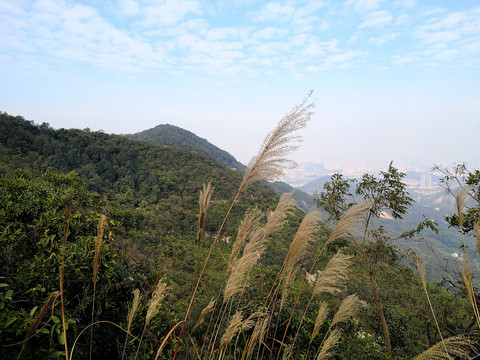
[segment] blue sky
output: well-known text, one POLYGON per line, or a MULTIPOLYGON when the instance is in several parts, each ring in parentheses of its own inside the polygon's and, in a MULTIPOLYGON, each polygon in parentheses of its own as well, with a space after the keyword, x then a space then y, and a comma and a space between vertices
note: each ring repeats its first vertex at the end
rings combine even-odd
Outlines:
POLYGON ((275 127, 277 120, 313 89, 317 113, 302 133, 305 142, 293 158, 298 161, 323 161, 327 164, 377 164, 385 169, 391 159, 398 164, 421 164, 428 168, 435 163, 450 164, 464 161, 473 166, 480 166, 480 5, 477 1, 363 0, 326 1, 180 0, 128 0, 108 1, 86 0, 0 0, 0 110, 55 127, 101 129, 109 133, 133 133, 164 123, 170 123, 192 131, 231 153, 245 164, 255 154, 265 135, 275 127))

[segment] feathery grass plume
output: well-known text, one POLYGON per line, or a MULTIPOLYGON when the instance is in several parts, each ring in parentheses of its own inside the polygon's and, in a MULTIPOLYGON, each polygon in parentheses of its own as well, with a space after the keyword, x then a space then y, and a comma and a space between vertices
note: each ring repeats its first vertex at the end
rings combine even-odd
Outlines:
POLYGON ((240 192, 251 183, 262 180, 272 181, 280 177, 283 173, 283 169, 296 167, 296 163, 286 158, 289 153, 297 149, 299 145, 291 145, 295 142, 301 142, 301 136, 291 134, 294 132, 305 127, 307 122, 313 114, 312 110, 315 103, 307 103, 312 93, 311 91, 305 99, 288 113, 282 117, 276 128, 272 132, 268 134, 263 143, 258 154, 251 160, 247 168, 239 189, 240 192))
POLYGON ((317 316, 314 324, 314 328, 312 332, 310 343, 311 343, 318 333, 326 318, 328 314, 328 312, 327 303, 323 302, 322 302, 319 308, 317 316))
POLYGON ((234 337, 242 330, 243 321, 242 319, 242 315, 241 311, 237 311, 233 316, 225 332, 220 341, 220 346, 221 348, 229 344, 234 337))
POLYGON ((477 244, 477 252, 480 253, 480 217, 478 217, 474 223, 474 232, 477 244))
POLYGON ((200 191, 199 200, 199 213, 198 217, 197 236, 197 246, 199 246, 202 235, 204 229, 205 219, 213 190, 210 182, 206 186, 204 182, 202 191, 200 191))
POLYGON ((260 222, 263 216, 262 212, 258 208, 254 207, 247 210, 239 226, 235 242, 234 242, 229 260, 229 267, 231 266, 234 260, 238 254, 241 248, 245 243, 254 230, 260 227, 260 222))
POLYGON ((359 229, 359 228, 363 227, 363 222, 367 214, 370 210, 372 204, 370 200, 366 200, 352 206, 340 219, 337 223, 334 229, 328 238, 327 243, 328 243, 338 238, 345 236, 349 233, 359 229))
POLYGON ((461 334, 460 336, 454 336, 443 340, 433 346, 414 358, 414 360, 449 360, 454 358, 457 359, 469 359, 473 349, 471 340, 461 334), (447 349, 448 353, 444 350, 447 349))
POLYGON ((340 329, 335 329, 329 336, 324 343, 321 350, 318 355, 316 359, 317 360, 323 360, 329 358, 331 355, 329 351, 333 347, 340 341, 342 333, 340 329))
POLYGON ((271 315, 267 315, 266 317, 260 316, 258 317, 253 331, 249 341, 248 344, 247 353, 247 357, 251 356, 256 346, 259 342, 262 342, 266 332, 266 330, 270 321, 271 315))
POLYGON ((319 272, 317 276, 317 280, 314 287, 313 291, 312 296, 316 296, 318 294, 323 292, 333 294, 340 292, 344 282, 347 278, 347 272, 349 265, 350 267, 352 257, 344 254, 339 251, 330 260, 323 271, 319 272))
POLYGON ((241 258, 234 262, 232 270, 224 290, 224 298, 223 302, 225 303, 233 296, 241 290, 246 281, 245 276, 248 270, 257 264, 266 249, 264 238, 264 228, 258 228, 252 232, 250 241, 245 246, 243 254, 241 258))
POLYGON ((267 223, 265 226, 265 237, 267 237, 273 233, 282 229, 286 222, 286 217, 296 205, 295 200, 292 199, 293 191, 289 193, 282 194, 275 210, 267 215, 267 223))
POLYGON ((296 268, 297 263, 304 257, 308 246, 313 239, 313 235, 318 231, 320 227, 318 223, 320 219, 320 213, 317 211, 313 211, 306 214, 299 227, 289 248, 284 262, 285 264, 285 273, 283 282, 282 297, 281 295, 280 306, 282 308, 288 292, 288 288, 294 280, 297 269, 296 268))
POLYGON ((456 204, 457 212, 459 219, 459 225, 462 226, 463 222, 463 212, 465 209, 466 202, 469 196, 467 188, 462 187, 457 193, 455 196, 455 200, 456 204))
POLYGON ((472 274, 464 268, 460 268, 460 273, 464 282, 466 288, 468 299, 472 306, 475 308, 475 295, 474 291, 472 278, 472 274))
POLYGON ((100 253, 101 245, 103 240, 103 236, 107 218, 104 214, 101 214, 100 217, 97 227, 97 234, 94 245, 95 245, 95 250, 93 266, 93 281, 95 284, 98 280, 98 273, 100 261, 100 253))
POLYGON ((317 211, 313 211, 306 214, 299 227, 289 248, 285 259, 285 263, 287 268, 291 268, 299 262, 304 256, 306 252, 308 246, 313 239, 313 235, 320 229, 318 222, 320 219, 320 213, 317 211))
POLYGON ((165 296, 168 288, 166 284, 160 280, 159 280, 153 293, 149 305, 146 316, 145 323, 145 327, 149 325, 150 320, 158 313, 158 306, 160 302, 165 296))
POLYGON ((202 311, 198 319, 191 330, 192 332, 201 325, 204 321, 205 316, 209 314, 211 312, 215 305, 215 300, 216 299, 212 298, 205 308, 202 311))
POLYGON ((332 327, 336 324, 345 321, 356 314, 361 307, 362 303, 356 294, 353 294, 348 296, 342 301, 338 310, 334 317, 330 326, 332 327))
POLYGON ((50 308, 54 303, 58 296, 60 296, 60 292, 59 291, 55 291, 50 294, 50 295, 42 307, 33 320, 29 327, 25 336, 24 343, 23 341, 22 347, 25 347, 26 344, 36 329, 37 329, 38 325, 50 308))
POLYGON ((132 306, 128 314, 127 319, 127 331, 129 331, 140 302, 141 297, 140 295, 140 291, 139 289, 135 289, 132 293, 133 293, 134 297, 132 304, 132 306))

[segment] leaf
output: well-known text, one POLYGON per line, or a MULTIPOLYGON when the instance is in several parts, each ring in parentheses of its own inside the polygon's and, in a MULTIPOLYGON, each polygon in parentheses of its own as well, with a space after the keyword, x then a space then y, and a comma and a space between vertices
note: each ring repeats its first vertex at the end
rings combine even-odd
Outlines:
POLYGON ((36 305, 30 312, 30 316, 33 316, 35 313, 38 307, 36 305))
POLYGON ((10 300, 12 299, 13 293, 13 289, 12 291, 11 289, 7 291, 5 295, 5 299, 10 300))
POLYGON ((9 318, 3 325, 4 328, 8 327, 11 324, 18 318, 16 317, 11 317, 13 318, 9 318))

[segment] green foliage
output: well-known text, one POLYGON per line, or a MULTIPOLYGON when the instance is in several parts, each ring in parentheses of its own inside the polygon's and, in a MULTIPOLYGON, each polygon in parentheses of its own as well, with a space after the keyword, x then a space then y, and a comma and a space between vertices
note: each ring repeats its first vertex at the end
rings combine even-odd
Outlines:
POLYGON ((234 168, 243 173, 246 167, 237 161, 233 156, 213 145, 206 140, 197 136, 189 131, 183 129, 169 124, 162 124, 150 129, 137 133, 125 136, 130 139, 145 141, 154 144, 181 148, 198 152, 204 154, 213 159, 229 167, 234 168))
MULTIPOLYGON (((22 344, 28 329, 52 293, 58 291, 63 239, 67 240, 65 267, 65 303, 68 343, 70 347, 80 332, 90 325, 93 300, 92 262, 99 214, 105 214, 108 218, 101 246, 99 280, 96 286, 94 320, 110 321, 124 328, 134 289, 139 288, 143 296, 130 330, 134 336, 128 336, 112 324, 102 323, 94 325, 93 358, 121 358, 124 342, 126 358, 133 358, 144 326, 149 300, 158 279, 164 279, 169 287, 166 300, 161 303, 158 314, 151 320, 139 351, 139 359, 151 359, 169 331, 185 314, 194 283, 217 232, 241 181, 241 175, 200 154, 182 149, 153 145, 86 130, 54 130, 46 124, 38 126, 22 118, 0 113, 0 245, 0 343, 5 346, 0 347, 0 358, 32 358, 64 358, 62 317, 58 298, 54 301, 40 319, 22 352, 22 344), (205 224, 204 238, 196 246, 197 196, 203 184, 209 182, 215 187, 205 224)), ((333 348, 334 358, 383 359, 388 357, 377 312, 375 295, 379 296, 385 312, 395 358, 408 359, 439 341, 420 281, 409 268, 399 263, 400 255, 390 243, 390 234, 380 225, 373 223, 366 234, 372 241, 354 244, 347 238, 340 238, 324 246, 331 230, 323 224, 308 249, 281 312, 274 302, 271 328, 264 343, 276 353, 284 340, 284 348, 296 341, 292 359, 312 358, 329 331, 328 326, 342 299, 348 294, 358 294, 366 303, 358 317, 340 323, 343 340, 333 348), (306 271, 321 271, 339 249, 353 256, 352 276, 343 294, 325 294, 311 300, 312 287, 303 285, 306 271), (310 339, 320 302, 327 302, 329 312, 326 322, 309 348, 310 339), (373 275, 378 286, 377 295, 367 285, 373 275)), ((265 213, 275 208, 279 196, 265 184, 254 184, 247 187, 235 206, 213 251, 193 305, 190 321, 179 344, 177 358, 196 358, 204 339, 210 340, 217 319, 220 338, 236 308, 242 310, 245 316, 262 310, 270 289, 275 288, 285 255, 304 215, 298 208, 292 211, 282 232, 275 233, 266 244, 267 249, 258 265, 251 269, 249 280, 238 297, 229 304, 224 317, 219 315, 221 300, 210 328, 209 318, 189 337, 192 325, 210 299, 222 293, 226 274, 226 263, 242 217, 247 209, 255 206, 265 213)), ((411 201, 402 182, 404 175, 390 164, 388 170, 380 173, 380 179, 366 174, 356 185, 355 196, 351 191, 352 182, 336 174, 317 200, 317 204, 325 208, 332 220, 338 220, 358 197, 370 199, 373 205, 369 217, 376 218, 384 211, 389 211, 395 219, 402 219, 411 201)), ((429 285, 429 291, 444 337, 476 329, 468 302, 444 289, 429 285)), ((243 353, 253 332, 252 328, 241 332, 226 349, 225 358, 236 358, 243 353)), ((74 352, 75 358, 88 358, 89 345, 88 330, 79 339, 74 352)), ((175 331, 160 358, 171 359, 175 353, 179 332, 175 331)), ((412 236, 434 224, 426 220, 405 236, 412 236)), ((472 172, 469 185, 477 186, 479 174, 472 172)), ((271 355, 264 345, 258 353, 265 358, 271 355)))

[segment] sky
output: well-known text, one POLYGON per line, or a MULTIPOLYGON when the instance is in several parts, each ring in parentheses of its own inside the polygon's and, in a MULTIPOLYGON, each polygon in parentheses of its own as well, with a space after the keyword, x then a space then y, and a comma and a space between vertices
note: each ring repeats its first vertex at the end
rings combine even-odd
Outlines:
POLYGON ((230 153, 245 164, 257 153, 264 138, 284 115, 313 90, 315 113, 306 128, 300 131, 304 141, 292 158, 298 162, 323 161, 327 167, 352 166, 386 169, 391 160, 401 168, 416 167, 431 168, 435 163, 446 165, 464 162, 473 167, 480 167, 480 3, 476 1, 383 0, 267 1, 241 0, 120 0, 116 1, 78 0, 0 0, 0 111, 22 116, 37 123, 47 122, 54 128, 88 128, 117 134, 138 132, 167 122, 193 132, 230 153))

